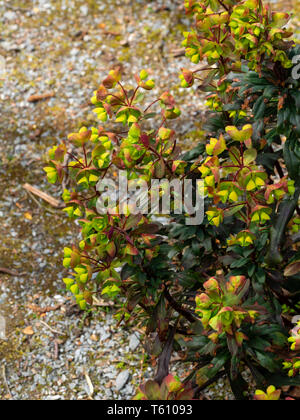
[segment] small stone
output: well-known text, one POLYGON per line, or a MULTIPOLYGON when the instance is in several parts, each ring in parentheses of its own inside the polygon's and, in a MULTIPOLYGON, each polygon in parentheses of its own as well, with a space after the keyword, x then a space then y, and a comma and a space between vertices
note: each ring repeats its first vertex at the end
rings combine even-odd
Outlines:
POLYGON ((6 340, 6 321, 4 317, 0 315, 0 339, 5 340, 6 340))
POLYGON ((1 54, 0 57, 0 77, 5 74, 6 65, 6 61, 4 57, 1 54))
POLYGON ((46 380, 40 375, 36 374, 34 377, 34 383, 37 384, 42 385, 46 385, 46 380))
POLYGON ((16 13, 12 11, 8 11, 4 13, 4 18, 8 20, 15 20, 17 17, 16 13))
POLYGON ((88 6, 84 5, 80 7, 80 11, 83 17, 84 16, 88 16, 89 12, 89 10, 88 6))
POLYGON ((80 50, 78 48, 74 48, 70 51, 70 55, 75 57, 76 56, 79 54, 80 50))
POLYGON ((59 395, 52 395, 54 396, 49 396, 44 399, 47 400, 54 401, 58 400, 62 400, 62 397, 59 395))
POLYGON ((130 350, 132 351, 136 350, 140 343, 140 340, 135 333, 131 335, 129 345, 130 350))
POLYGON ((123 392, 125 395, 129 395, 129 396, 134 394, 135 389, 134 388, 131 384, 127 384, 125 388, 124 387, 123 392))
POLYGON ((62 303, 66 302, 65 301, 65 298, 63 296, 59 295, 55 295, 54 298, 57 302, 62 303))
POLYGON ((123 47, 128 47, 129 45, 129 41, 126 39, 120 41, 120 45, 123 47))
POLYGON ((101 335, 100 341, 104 341, 108 339, 109 337, 110 339, 111 334, 107 332, 104 331, 101 335))
POLYGON ((105 394, 106 398, 111 399, 113 395, 112 391, 109 389, 108 388, 105 392, 105 394))
POLYGON ((120 391, 126 384, 129 379, 130 375, 130 372, 128 370, 124 370, 117 376, 115 384, 116 386, 117 391, 120 391))

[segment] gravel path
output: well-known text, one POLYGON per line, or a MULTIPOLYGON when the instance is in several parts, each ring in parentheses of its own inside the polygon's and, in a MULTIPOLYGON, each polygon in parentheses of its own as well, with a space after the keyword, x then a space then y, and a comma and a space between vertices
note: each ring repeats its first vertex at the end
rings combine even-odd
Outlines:
MULTIPOLYGON (((0 127, 0 358, 0 399, 73 399, 98 398, 129 399, 134 395, 142 374, 151 377, 154 369, 146 362, 141 364, 142 348, 139 344, 140 332, 129 331, 116 325, 111 307, 98 307, 89 317, 75 310, 63 286, 62 247, 77 241, 78 232, 62 213, 27 193, 22 186, 27 182, 58 199, 61 189, 47 184, 42 170, 47 149, 84 121, 93 122, 93 118, 88 101, 93 92, 112 65, 121 64, 128 82, 140 68, 149 68, 158 82, 157 92, 173 85, 182 103, 191 99, 178 87, 178 73, 186 59, 174 59, 172 52, 180 47, 181 33, 187 22, 179 7, 180 1, 47 0, 0 1, 0 98, 1 104, 0 127), (52 97, 44 101, 28 102, 29 97, 47 93, 52 97)), ((198 118, 199 97, 196 93, 186 112, 198 118)), ((195 136, 192 120, 186 125, 178 124, 180 134, 192 131, 191 136, 195 136)))
MULTIPOLYGON (((77 310, 63 286, 62 248, 78 240, 78 232, 62 213, 29 194, 22 186, 26 182, 57 198, 61 192, 58 187, 48 185, 42 170, 47 149, 76 128, 81 123, 94 121, 88 101, 93 92, 112 65, 122 64, 127 81, 131 80, 134 73, 143 68, 150 69, 160 91, 171 86, 183 109, 183 115, 176 128, 185 139, 183 145, 186 149, 201 137, 201 111, 203 107, 201 98, 195 89, 193 95, 179 88, 178 71, 188 63, 184 58, 174 58, 174 53, 180 46, 183 31, 188 23, 181 8, 182 0, 0 0, 0 100, 1 104, 0 127, 0 379, 0 399, 131 399, 141 378, 153 376, 153 368, 143 355, 142 345, 138 344, 143 332, 117 326, 110 306, 98 306, 89 316, 77 310), (49 99, 29 103, 30 96, 49 93, 49 99)), ((210 398, 232 398, 227 386, 221 381, 205 395, 210 398)), ((173 363, 174 372, 184 375, 182 371, 173 363)))

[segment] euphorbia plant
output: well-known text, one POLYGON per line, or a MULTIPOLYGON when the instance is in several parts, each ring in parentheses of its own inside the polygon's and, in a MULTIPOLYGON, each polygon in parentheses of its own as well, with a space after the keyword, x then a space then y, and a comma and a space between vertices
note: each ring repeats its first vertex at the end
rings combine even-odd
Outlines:
POLYGON ((181 383, 179 378, 170 374, 164 378, 161 384, 155 381, 151 380, 140 386, 138 393, 134 399, 137 400, 188 400, 192 399, 194 395, 194 391, 188 383, 186 386, 181 383))
MULTIPOLYGON (((160 397, 166 394, 165 379, 169 373, 169 362, 173 350, 179 351, 188 370, 187 381, 192 383, 194 395, 223 375, 227 375, 236 398, 248 398, 248 386, 242 374, 245 369, 249 370, 259 389, 272 385, 300 385, 298 363, 299 353, 298 338, 292 335, 288 342, 291 318, 299 309, 300 253, 299 249, 300 135, 300 81, 292 78, 292 60, 300 51, 290 39, 291 34, 283 27, 290 17, 285 13, 274 13, 259 0, 238 1, 230 0, 185 0, 186 12, 196 19, 191 32, 185 34, 186 54, 194 64, 206 60, 201 68, 183 69, 180 77, 182 87, 189 88, 199 81, 201 89, 208 94, 207 103, 209 110, 206 144, 199 142, 193 150, 183 154, 177 144, 171 121, 181 115, 171 94, 167 91, 144 106, 144 92, 151 91, 155 85, 145 70, 136 76, 136 86, 127 87, 122 83, 119 69, 112 70, 104 80, 92 99, 98 119, 104 124, 109 119, 109 127, 84 127, 50 151, 50 162, 46 170, 50 182, 62 181, 68 175, 74 182, 73 190, 63 192, 67 214, 81 225, 82 237, 78 244, 65 249, 64 266, 70 270, 70 276, 63 280, 83 310, 92 303, 98 293, 113 298, 118 295, 125 297, 124 305, 116 314, 118 320, 138 323, 146 329, 145 349, 159 360, 155 382, 148 386, 150 395, 156 390, 160 397), (205 219, 201 225, 186 225, 186 214, 178 215, 175 203, 177 198, 173 191, 171 207, 173 213, 165 225, 158 223, 151 213, 136 212, 139 203, 125 202, 118 196, 114 208, 102 215, 97 210, 97 202, 110 203, 108 193, 98 188, 100 181, 110 176, 113 180, 117 171, 125 171, 129 187, 138 188, 153 180, 200 180, 204 181, 205 219)), ((145 387, 139 397, 148 398, 145 387)))
POLYGON ((261 390, 257 390, 255 393, 254 399, 257 400, 267 401, 268 400, 279 400, 280 398, 281 391, 276 389, 274 386, 270 385, 268 388, 266 393, 261 390))

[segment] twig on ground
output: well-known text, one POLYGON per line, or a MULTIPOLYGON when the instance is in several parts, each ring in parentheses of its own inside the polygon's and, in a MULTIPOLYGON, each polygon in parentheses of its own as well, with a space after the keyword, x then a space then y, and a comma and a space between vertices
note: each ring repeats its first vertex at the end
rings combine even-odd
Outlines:
POLYGON ((27 183, 23 185, 23 188, 28 192, 32 194, 37 196, 43 200, 47 202, 53 207, 57 208, 61 208, 62 206, 62 202, 52 197, 48 194, 43 192, 29 184, 27 184, 27 183))
POLYGON ((178 49, 174 49, 172 52, 172 56, 176 58, 179 57, 185 56, 185 48, 182 48, 178 49))
POLYGON ((64 335, 64 333, 60 331, 58 331, 49 326, 47 323, 41 320, 37 321, 49 329, 52 333, 60 335, 64 335))
POLYGON ((93 296, 93 298, 94 306, 101 307, 113 307, 114 305, 114 303, 110 301, 106 302, 106 301, 100 299, 100 301, 97 297, 93 296))
POLYGON ((85 371, 84 370, 84 375, 87 383, 89 392, 88 395, 89 399, 93 400, 93 397, 92 399, 94 392, 94 387, 90 378, 87 372, 85 371))
POLYGON ((33 103, 37 102, 42 100, 49 99, 55 96, 55 93, 53 92, 48 92, 43 94, 39 94, 31 95, 27 100, 28 102, 33 103))
POLYGON ((6 366, 4 363, 2 366, 2 372, 4 383, 8 393, 9 397, 12 399, 13 397, 10 390, 7 380, 6 375, 6 366))
POLYGON ((18 277, 24 274, 25 273, 20 273, 13 270, 7 269, 3 267, 0 267, 0 273, 8 274, 9 275, 18 277))

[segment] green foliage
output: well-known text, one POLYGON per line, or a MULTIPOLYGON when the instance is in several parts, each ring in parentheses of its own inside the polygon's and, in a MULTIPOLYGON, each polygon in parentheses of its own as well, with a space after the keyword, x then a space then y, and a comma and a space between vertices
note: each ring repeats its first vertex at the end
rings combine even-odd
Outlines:
POLYGON ((144 384, 140 386, 138 394, 133 398, 136 400, 190 400, 194 397, 194 392, 192 388, 185 386, 181 383, 179 378, 174 376, 170 374, 171 375, 166 376, 161 384, 155 381, 149 380, 144 384))
POLYGON ((265 392, 261 390, 257 390, 255 393, 254 399, 257 400, 263 400, 268 401, 266 400, 271 400, 275 401, 280 399, 281 390, 276 390, 276 388, 274 386, 270 385, 265 392))
MULTIPOLYGON (((284 13, 274 13, 259 0, 238 1, 234 0, 185 0, 186 12, 196 20, 193 28, 185 35, 186 56, 195 64, 205 59, 208 64, 201 68, 183 69, 180 78, 182 87, 191 88, 196 84, 207 96, 207 141, 184 155, 176 143, 176 134, 172 128, 172 120, 181 115, 172 94, 165 92, 149 104, 145 104, 148 92, 156 86, 144 69, 136 77, 136 86, 124 86, 119 68, 110 72, 92 98, 95 114, 101 123, 108 122, 107 127, 84 127, 49 152, 49 164, 45 169, 49 182, 62 182, 67 176, 72 178, 74 189, 63 193, 67 214, 81 226, 82 241, 64 251, 64 266, 71 272, 64 281, 82 309, 89 308, 98 293, 111 299, 121 296, 123 304, 116 314, 118 321, 139 324, 146 332, 145 347, 148 353, 159 360, 156 379, 142 386, 137 399, 177 399, 184 395, 185 383, 177 389, 168 389, 179 381, 169 376, 169 363, 173 349, 181 352, 183 363, 195 363, 186 382, 192 381, 195 396, 206 386, 226 373, 237 400, 250 398, 242 370, 249 369, 258 388, 266 389, 268 385, 300 385, 299 368, 299 337, 289 333, 292 328, 291 316, 299 311, 300 252, 299 248, 300 138, 300 81, 292 78, 292 60, 300 51, 290 39, 291 35, 284 27, 290 15, 284 13), (173 214, 168 223, 160 224, 151 215, 135 214, 133 206, 118 201, 114 209, 106 214, 97 214, 96 202, 103 194, 95 188, 99 181, 109 175, 113 180, 118 170, 126 171, 128 182, 136 185, 156 179, 181 179, 204 180, 205 218, 200 226, 187 226, 184 215, 175 215, 174 194, 172 205, 173 214)), ((279 399, 281 392, 269 386, 267 393, 258 390, 255 399, 279 399)))

